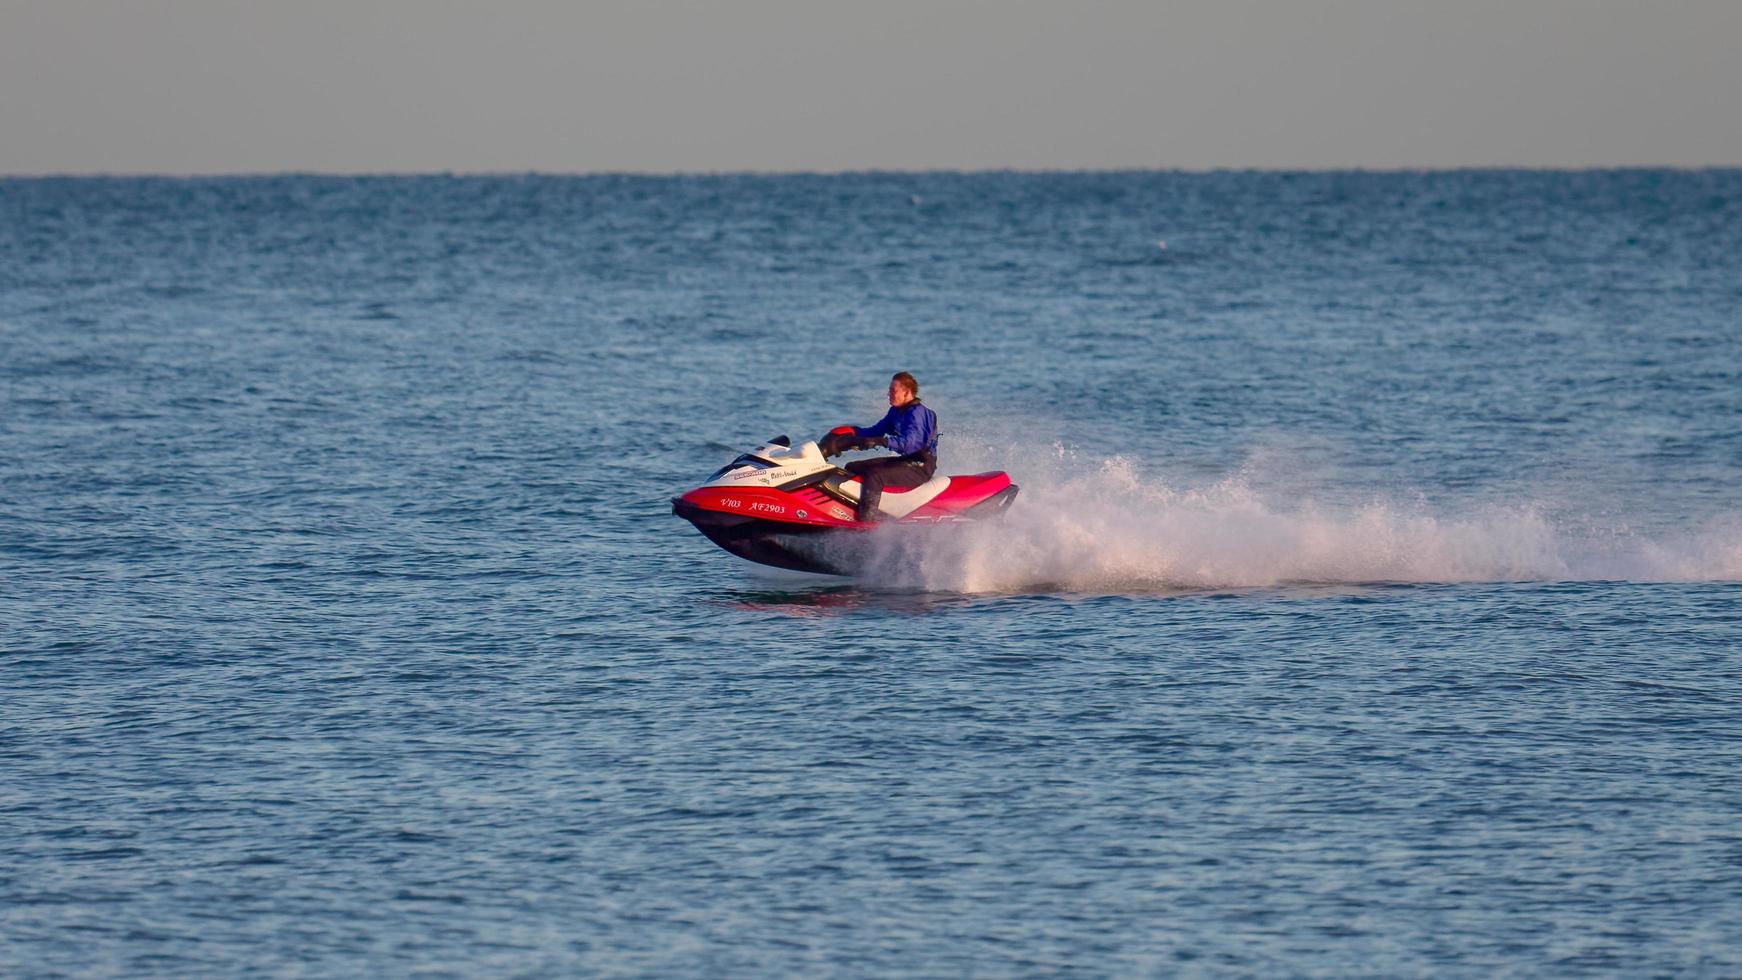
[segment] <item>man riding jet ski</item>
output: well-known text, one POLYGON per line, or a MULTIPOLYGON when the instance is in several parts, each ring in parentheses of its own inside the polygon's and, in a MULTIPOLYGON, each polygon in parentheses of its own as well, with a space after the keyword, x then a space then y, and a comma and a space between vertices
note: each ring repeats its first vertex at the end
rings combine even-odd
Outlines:
POLYGON ((819 443, 808 442, 794 448, 784 435, 741 455, 715 473, 701 486, 672 500, 673 510, 723 549, 752 561, 789 569, 851 575, 873 558, 874 530, 884 521, 898 527, 956 525, 975 522, 1004 513, 1019 491, 1004 471, 961 476, 935 476, 937 429, 935 414, 917 401, 917 384, 905 371, 891 380, 890 413, 871 427, 842 426, 828 433, 819 443), (851 462, 845 470, 831 464, 827 457, 874 445, 886 445, 899 455, 851 462))
POLYGON ((920 486, 934 477, 938 431, 936 413, 919 402, 917 380, 906 371, 893 375, 888 390, 889 412, 871 427, 840 426, 822 440, 821 449, 824 456, 832 457, 850 450, 885 446, 898 455, 854 461, 847 464, 846 471, 861 478, 862 486, 856 510, 856 519, 864 523, 882 520, 879 504, 884 487, 904 489, 920 486))

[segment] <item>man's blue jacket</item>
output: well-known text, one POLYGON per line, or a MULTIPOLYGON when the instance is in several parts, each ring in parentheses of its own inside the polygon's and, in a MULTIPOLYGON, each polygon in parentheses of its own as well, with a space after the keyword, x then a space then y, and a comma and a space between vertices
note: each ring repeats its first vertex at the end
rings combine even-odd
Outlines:
POLYGON ((935 413, 916 399, 904 406, 892 407, 879 422, 869 427, 853 427, 856 436, 862 438, 887 437, 886 446, 900 456, 912 456, 923 452, 935 455, 938 439, 937 418, 935 413))

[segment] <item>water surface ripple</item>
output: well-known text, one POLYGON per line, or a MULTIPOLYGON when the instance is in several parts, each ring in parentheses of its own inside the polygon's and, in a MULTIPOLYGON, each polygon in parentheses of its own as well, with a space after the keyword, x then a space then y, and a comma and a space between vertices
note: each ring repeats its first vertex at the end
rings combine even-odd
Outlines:
POLYGON ((0 972, 10 976, 459 975, 1738 975, 1742 961, 1742 171, 1519 172, 0 180, 0 972), (937 543, 850 581, 758 572, 670 516, 666 501, 751 442, 874 418, 888 373, 912 369, 943 420, 945 469, 1009 468, 1025 491, 1002 529, 937 543))

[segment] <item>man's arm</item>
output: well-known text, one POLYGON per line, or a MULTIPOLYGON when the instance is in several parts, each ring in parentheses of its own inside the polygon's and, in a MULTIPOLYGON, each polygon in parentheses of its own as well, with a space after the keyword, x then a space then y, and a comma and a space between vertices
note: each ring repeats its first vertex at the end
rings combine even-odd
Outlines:
POLYGON ((893 430, 893 425, 896 413, 892 407, 880 421, 869 427, 854 427, 854 434, 861 438, 870 438, 890 435, 893 430))
POLYGON ((929 441, 922 410, 915 409, 904 413, 893 421, 890 435, 885 444, 891 451, 899 455, 907 455, 925 449, 929 441))

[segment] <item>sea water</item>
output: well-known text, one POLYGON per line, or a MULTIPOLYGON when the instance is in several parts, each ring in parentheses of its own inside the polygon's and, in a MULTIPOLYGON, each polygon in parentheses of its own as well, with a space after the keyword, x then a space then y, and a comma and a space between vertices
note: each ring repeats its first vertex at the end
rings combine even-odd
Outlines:
POLYGON ((1738 975, 1742 948, 1742 171, 1189 173, 0 180, 0 973, 12 976, 456 975, 1738 975), (1023 491, 1002 524, 892 550, 856 581, 770 572, 723 553, 670 513, 669 500, 753 443, 875 420, 892 372, 912 370, 941 420, 944 471, 1008 470, 1023 491))

